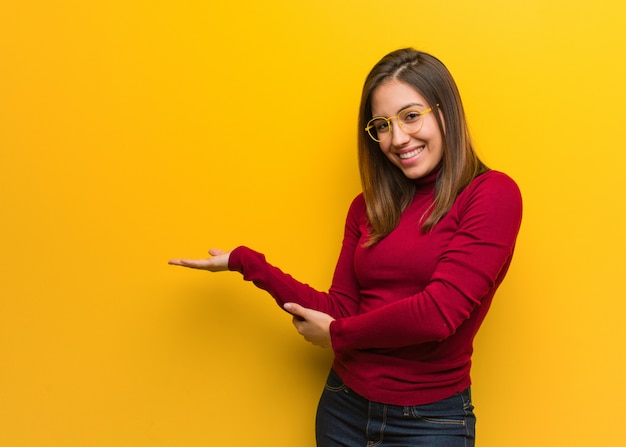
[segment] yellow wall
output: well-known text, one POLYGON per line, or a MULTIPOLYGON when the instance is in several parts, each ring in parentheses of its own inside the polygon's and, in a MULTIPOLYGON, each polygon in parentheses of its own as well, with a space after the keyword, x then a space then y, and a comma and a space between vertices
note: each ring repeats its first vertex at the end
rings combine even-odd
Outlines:
POLYGON ((386 51, 411 45, 442 57, 459 82, 480 154, 493 167, 513 175, 525 197, 525 218, 514 263, 477 340, 473 375, 480 447, 623 445, 622 414, 626 397, 624 347, 625 208, 623 194, 626 23, 624 2, 568 0, 402 2, 317 0, 240 2, 206 1, 45 1, 2 1, 0 12, 0 446, 42 446, 312 446, 315 406, 331 357, 303 342, 267 296, 233 274, 210 275, 166 266, 168 258, 203 255, 210 246, 251 245, 298 278, 321 288, 328 287, 348 204, 359 189, 355 152, 355 124, 360 88, 367 71, 386 51))

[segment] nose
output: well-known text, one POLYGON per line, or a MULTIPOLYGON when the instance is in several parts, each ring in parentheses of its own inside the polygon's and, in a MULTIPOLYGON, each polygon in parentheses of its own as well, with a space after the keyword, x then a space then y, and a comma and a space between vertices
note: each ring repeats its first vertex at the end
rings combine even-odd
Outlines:
POLYGON ((393 120, 391 125, 392 127, 391 137, 391 141, 394 146, 399 147, 405 145, 410 139, 410 135, 406 133, 399 123, 397 119, 393 120))

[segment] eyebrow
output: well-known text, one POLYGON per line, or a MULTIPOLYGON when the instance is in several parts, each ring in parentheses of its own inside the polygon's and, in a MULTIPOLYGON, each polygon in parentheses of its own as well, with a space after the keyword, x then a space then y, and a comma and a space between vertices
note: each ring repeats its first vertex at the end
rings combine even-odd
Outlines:
MULTIPOLYGON (((425 107, 424 104, 418 103, 410 103, 403 106, 399 109, 397 110, 396 115, 396 116, 402 111, 408 108, 419 106, 420 107, 425 107)), ((373 117, 383 117, 383 115, 373 115, 373 117)))

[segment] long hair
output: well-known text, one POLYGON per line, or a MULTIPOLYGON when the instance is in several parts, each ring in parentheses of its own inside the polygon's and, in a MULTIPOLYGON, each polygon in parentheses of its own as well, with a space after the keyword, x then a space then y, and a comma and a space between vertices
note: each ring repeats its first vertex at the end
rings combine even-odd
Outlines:
POLYGON ((372 117, 371 96, 378 86, 390 80, 402 81, 412 87, 432 106, 439 104, 439 113, 433 113, 442 136, 443 156, 439 173, 436 181, 434 200, 422 224, 422 231, 430 231, 451 208, 458 194, 477 176, 489 170, 476 155, 469 132, 460 95, 452 76, 443 63, 431 55, 408 48, 392 52, 383 57, 373 68, 366 79, 362 93, 359 117, 358 150, 359 166, 364 197, 367 209, 367 215, 371 229, 367 246, 373 245, 391 232, 398 224, 402 213, 412 201, 416 187, 414 180, 407 178, 402 171, 390 162, 381 150, 378 144, 369 137, 364 129, 372 117))

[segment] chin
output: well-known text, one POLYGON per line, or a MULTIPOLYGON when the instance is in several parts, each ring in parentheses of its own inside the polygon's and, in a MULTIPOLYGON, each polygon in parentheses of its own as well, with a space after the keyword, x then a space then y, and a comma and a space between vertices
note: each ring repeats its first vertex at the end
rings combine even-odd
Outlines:
POLYGON ((424 177, 428 175, 428 174, 433 171, 431 170, 426 171, 422 169, 404 169, 403 172, 406 177, 412 180, 417 180, 424 177))

